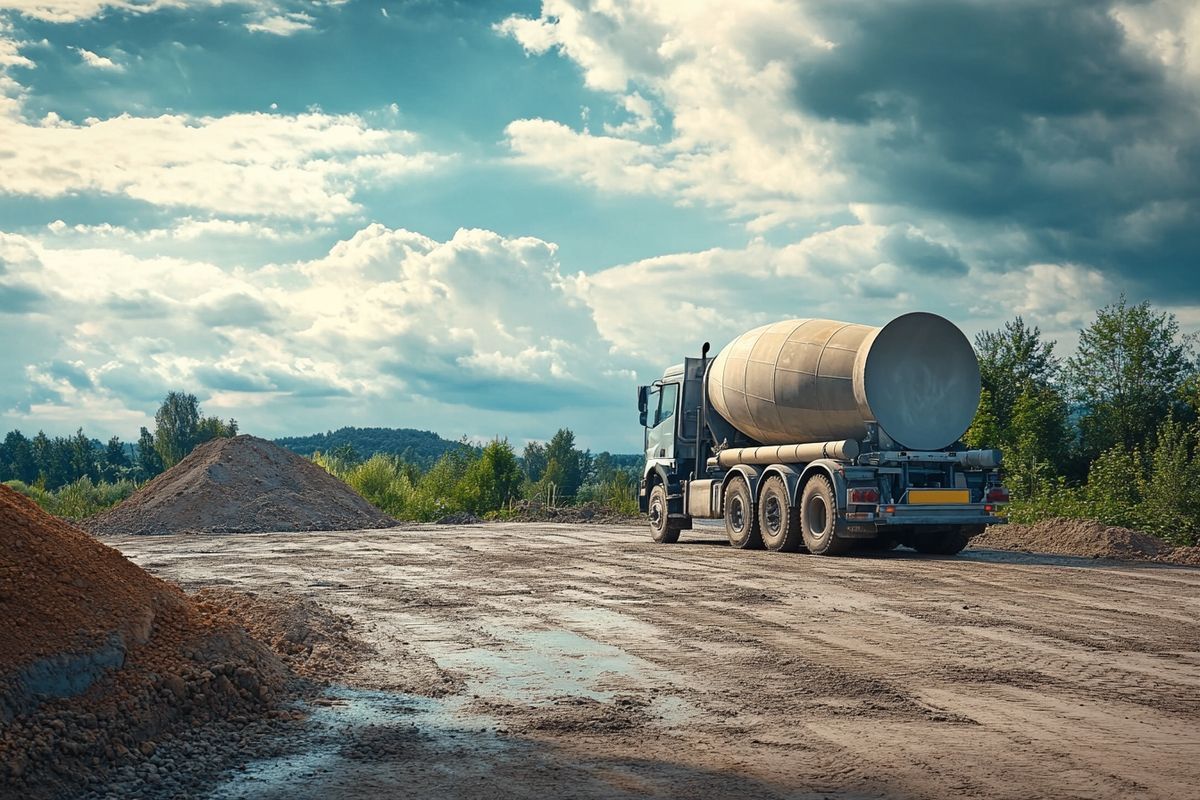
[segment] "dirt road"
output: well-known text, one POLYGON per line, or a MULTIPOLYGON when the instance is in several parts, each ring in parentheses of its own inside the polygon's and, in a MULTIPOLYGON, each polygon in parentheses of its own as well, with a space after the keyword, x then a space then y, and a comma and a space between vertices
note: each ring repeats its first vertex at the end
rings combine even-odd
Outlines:
POLYGON ((211 792, 213 798, 463 797, 575 797, 1188 798, 1200 788, 1200 569, 1110 563, 974 550, 949 560, 901 553, 837 559, 728 549, 718 528, 686 532, 680 545, 656 547, 638 527, 493 524, 365 532, 106 538, 147 570, 192 588, 215 585, 303 594, 351 616, 379 652, 318 708, 292 756, 253 764, 211 792))

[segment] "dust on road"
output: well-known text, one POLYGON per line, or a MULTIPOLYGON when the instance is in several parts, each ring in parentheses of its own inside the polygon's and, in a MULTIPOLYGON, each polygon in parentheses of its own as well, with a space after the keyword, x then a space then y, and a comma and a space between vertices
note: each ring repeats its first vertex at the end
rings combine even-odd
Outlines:
POLYGON ((718 529, 687 531, 678 546, 652 545, 642 527, 534 524, 490 524, 339 533, 106 538, 140 565, 189 589, 221 585, 243 591, 291 591, 349 616, 378 652, 333 689, 292 756, 254 764, 210 795, 219 798, 428 796, 451 797, 813 797, 1180 798, 1193 796, 1200 779, 1200 569, 975 551, 952 558, 921 557, 902 551, 871 557, 837 558, 731 550, 718 529))

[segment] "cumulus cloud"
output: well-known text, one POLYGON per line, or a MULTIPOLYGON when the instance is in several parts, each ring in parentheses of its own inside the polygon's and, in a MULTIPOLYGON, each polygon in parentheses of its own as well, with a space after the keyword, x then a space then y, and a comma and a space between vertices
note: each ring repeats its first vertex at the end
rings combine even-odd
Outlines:
POLYGON ((260 32, 280 36, 289 36, 302 31, 312 30, 315 20, 313 16, 303 12, 290 12, 292 13, 277 14, 263 13, 256 17, 255 21, 246 23, 246 29, 253 32, 260 32))
POLYGON ((125 114, 107 120, 91 119, 80 124, 64 121, 52 114, 34 124, 16 115, 0 115, 0 192, 44 198, 87 192, 124 196, 164 207, 191 208, 222 214, 328 219, 358 211, 354 196, 359 186, 431 170, 446 157, 418 150, 410 132, 372 128, 360 116, 313 112, 296 115, 245 113, 216 117, 193 117, 174 113, 146 119, 125 114))
MULTIPOLYGON (((329 220, 361 210, 354 197, 361 188, 388 185, 409 175, 431 171, 451 157, 421 149, 413 132, 373 126, 357 114, 327 114, 315 109, 303 114, 235 113, 222 116, 200 116, 172 113, 147 118, 126 113, 106 119, 89 118, 81 122, 66 121, 52 111, 36 122, 26 117, 26 91, 10 74, 13 68, 33 68, 36 64, 23 54, 8 25, 0 21, 0 193, 49 199, 86 193, 126 197, 166 208, 199 210, 214 215, 329 220)), ((103 69, 121 69, 115 62, 82 48, 75 48, 86 64, 103 69)), ((93 6, 64 4, 58 10, 74 9, 81 14, 93 6)))
MULTIPOLYGON (((38 237, 0 234, 0 322, 36 316, 40 336, 31 349, 0 354, 0 368, 29 380, 0 389, 0 403, 9 418, 142 420, 168 388, 186 387, 199 393, 211 410, 235 414, 253 430, 294 431, 304 410, 337 397, 338 418, 376 425, 406 410, 424 425, 454 430, 471 419, 471 430, 540 436, 566 418, 585 435, 609 442, 622 431, 632 432, 631 389, 710 340, 717 348, 751 326, 789 317, 823 317, 879 324, 913 309, 935 310, 959 322, 970 335, 1019 313, 1068 345, 1098 306, 1115 299, 1121 290, 1097 269, 1072 263, 1039 262, 1012 269, 999 281, 987 267, 959 260, 958 243, 910 225, 857 221, 814 233, 785 246, 755 240, 745 247, 670 254, 583 274, 563 267, 553 242, 464 228, 445 240, 371 223, 318 257, 257 267, 222 268, 199 260, 132 255, 120 237, 100 246, 48 230, 38 237)), ((1178 304, 1174 309, 1187 319, 1200 318, 1200 305, 1178 304)))
MULTIPOLYGON (((58 397, 82 406, 91 394, 115 402, 136 383, 164 389, 181 385, 228 397, 237 392, 295 403, 297 399, 352 395, 363 404, 394 402, 397 398, 495 412, 591 405, 620 387, 596 383, 603 370, 615 371, 587 306, 574 291, 572 277, 561 274, 554 245, 535 238, 510 238, 488 231, 463 229, 445 242, 375 223, 333 246, 324 257, 255 269, 223 269, 199 261, 136 257, 120 249, 64 247, 52 231, 39 239, 0 233, 0 253, 7 254, 5 281, 19 281, 55 312, 39 320, 47 340, 58 343, 50 354, 24 367, 43 377, 34 382, 40 391, 53 384, 58 397), (61 385, 67 369, 46 364, 75 364, 69 395, 61 385)), ((27 303, 13 301, 10 313, 34 313, 27 303)), ((132 408, 143 401, 141 389, 127 400, 132 408)), ((3 399, 13 405, 34 400, 9 396, 3 399)))
POLYGON ((79 55, 82 62, 87 66, 95 69, 119 72, 124 72, 124 66, 107 57, 81 47, 77 47, 73 48, 79 55))
MULTIPOLYGON (((544 120, 516 120, 507 130, 508 145, 519 160, 604 191, 655 194, 685 203, 711 205, 747 222, 751 231, 841 222, 850 214, 955 231, 964 244, 956 255, 927 254, 943 267, 962 274, 961 262, 990 260, 996 269, 1022 269, 1030 262, 1088 264, 1115 279, 1145 280, 1150 291, 1165 296, 1200 256, 1200 156, 1194 141, 1200 118, 1200 6, 1181 0, 1134 3, 949 3, 938 1, 842 3, 751 0, 743 3, 545 0, 539 17, 512 16, 496 27, 533 55, 556 52, 580 65, 585 86, 608 93, 624 109, 636 92, 670 123, 663 141, 646 142, 640 124, 608 125, 601 136, 544 120), (1013 259, 996 258, 1016 230, 1026 245, 1013 259)), ((897 240, 893 245, 912 249, 921 243, 897 240)), ((1188 297, 1200 297, 1193 281, 1188 297)))

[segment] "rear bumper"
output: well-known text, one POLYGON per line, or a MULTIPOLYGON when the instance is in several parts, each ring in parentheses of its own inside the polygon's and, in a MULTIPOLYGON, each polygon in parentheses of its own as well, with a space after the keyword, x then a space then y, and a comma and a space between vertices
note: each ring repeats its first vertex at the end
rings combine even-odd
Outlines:
POLYGON ((1003 517, 980 509, 974 512, 965 512, 961 506, 943 509, 925 506, 917 507, 911 512, 901 512, 898 506, 896 513, 876 515, 876 525, 917 525, 921 524, 940 525, 979 525, 1005 524, 1007 520, 1003 517))
POLYGON ((926 505, 914 505, 898 504, 889 512, 882 509, 872 512, 844 513, 843 518, 847 533, 862 535, 875 534, 897 526, 984 526, 1007 523, 1006 518, 986 509, 984 504, 926 505))

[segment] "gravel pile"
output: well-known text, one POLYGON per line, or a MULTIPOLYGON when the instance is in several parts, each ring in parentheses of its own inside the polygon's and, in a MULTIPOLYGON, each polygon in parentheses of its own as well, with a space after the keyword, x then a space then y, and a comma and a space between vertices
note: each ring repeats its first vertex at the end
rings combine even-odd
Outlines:
POLYGON ((19 493, 0 487, 0 785, 8 797, 45 798, 89 796, 84 787, 121 785, 124 795, 153 791, 168 796, 186 796, 185 787, 174 785, 183 773, 167 760, 161 745, 178 743, 185 758, 189 740, 212 724, 235 730, 289 717, 278 708, 288 674, 279 657, 208 607, 193 602, 177 588, 154 577, 68 523, 46 514, 19 493))
POLYGON ((1058 518, 1045 520, 1029 526, 1015 524, 992 526, 983 534, 972 539, 970 547, 977 548, 1007 550, 1120 560, 1151 560, 1170 563, 1200 564, 1200 547, 1175 547, 1161 539, 1149 534, 1125 528, 1106 525, 1096 521, 1058 518))
POLYGON ((196 448, 192 453, 115 508, 84 521, 84 528, 101 535, 186 533, 236 533, 272 531, 349 530, 391 527, 399 523, 368 503, 350 487, 310 461, 266 440, 244 435, 210 441, 196 448))

